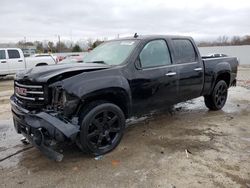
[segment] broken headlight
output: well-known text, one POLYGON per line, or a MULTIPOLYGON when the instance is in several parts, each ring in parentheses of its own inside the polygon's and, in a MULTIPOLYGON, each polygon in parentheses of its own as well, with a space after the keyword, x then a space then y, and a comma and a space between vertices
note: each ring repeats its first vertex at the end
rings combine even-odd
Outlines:
POLYGON ((68 93, 60 87, 55 87, 57 88, 53 88, 52 93, 52 108, 56 111, 62 114, 66 117, 70 117, 75 111, 79 103, 80 99, 73 95, 68 93))
POLYGON ((64 91, 62 93, 62 98, 61 96, 63 111, 64 116, 68 117, 72 115, 75 111, 78 105, 80 100, 77 97, 67 93, 68 92, 64 91))

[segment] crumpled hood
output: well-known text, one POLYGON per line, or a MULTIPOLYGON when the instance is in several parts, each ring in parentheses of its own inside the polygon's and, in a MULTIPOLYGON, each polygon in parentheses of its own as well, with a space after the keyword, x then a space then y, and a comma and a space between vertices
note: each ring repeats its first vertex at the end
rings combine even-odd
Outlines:
POLYGON ((49 79, 54 78, 58 76, 67 74, 68 73, 73 76, 79 74, 83 72, 105 69, 111 67, 109 66, 104 64, 90 63, 80 63, 64 64, 60 64, 60 61, 59 64, 55 65, 48 65, 35 67, 31 69, 29 69, 25 71, 19 72, 16 76, 16 80, 28 80, 34 82, 39 82, 44 83, 48 81, 49 79))

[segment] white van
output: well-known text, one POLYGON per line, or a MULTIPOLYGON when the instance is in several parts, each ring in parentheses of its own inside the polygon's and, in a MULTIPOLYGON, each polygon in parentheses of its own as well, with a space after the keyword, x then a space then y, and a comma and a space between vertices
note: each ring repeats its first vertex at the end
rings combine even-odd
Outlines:
POLYGON ((5 76, 10 74, 14 74, 19 71, 23 70, 37 66, 47 65, 52 64, 56 64, 56 60, 51 56, 33 57, 27 57, 25 58, 21 49, 17 48, 0 48, 0 77, 5 76))

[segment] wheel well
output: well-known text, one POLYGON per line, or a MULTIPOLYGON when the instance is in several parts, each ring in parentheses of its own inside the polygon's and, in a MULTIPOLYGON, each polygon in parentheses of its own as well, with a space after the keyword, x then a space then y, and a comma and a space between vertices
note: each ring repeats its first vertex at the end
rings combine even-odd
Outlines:
POLYGON ((227 72, 223 73, 222 73, 218 75, 215 83, 216 83, 221 80, 224 80, 229 88, 230 84, 230 74, 227 72))
POLYGON ((40 63, 36 64, 36 66, 40 66, 49 65, 46 63, 40 63))
POLYGON ((78 113, 80 113, 82 108, 83 108, 89 104, 90 103, 94 101, 106 101, 114 104, 121 108, 126 118, 129 116, 129 103, 128 98, 126 95, 125 91, 113 91, 111 92, 107 92, 99 94, 92 95, 84 99, 84 101, 80 106, 78 113))

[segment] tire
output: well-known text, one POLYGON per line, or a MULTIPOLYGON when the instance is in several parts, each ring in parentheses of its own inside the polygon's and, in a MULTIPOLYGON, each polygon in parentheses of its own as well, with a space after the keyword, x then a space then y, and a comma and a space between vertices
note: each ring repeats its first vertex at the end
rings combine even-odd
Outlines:
POLYGON ((125 117, 123 111, 116 105, 108 102, 102 101, 96 101, 98 102, 93 102, 88 105, 83 111, 80 116, 81 127, 79 140, 77 144, 83 151, 89 154, 96 155, 94 156, 102 155, 111 151, 116 148, 116 147, 120 142, 122 138, 124 130, 125 124, 125 117))
POLYGON ((211 95, 204 96, 205 102, 206 107, 214 111, 219 110, 223 108, 226 102, 228 94, 228 87, 225 81, 223 80, 221 80, 216 83, 216 84, 211 95))
POLYGON ((49 64, 46 63, 39 63, 35 66, 37 67, 38 66, 44 66, 49 64))

